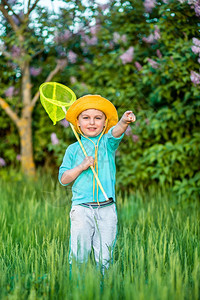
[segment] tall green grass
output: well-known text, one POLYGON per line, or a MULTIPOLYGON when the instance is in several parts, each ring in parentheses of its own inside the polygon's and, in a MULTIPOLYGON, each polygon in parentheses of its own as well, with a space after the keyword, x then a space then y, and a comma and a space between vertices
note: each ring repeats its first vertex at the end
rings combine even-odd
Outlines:
POLYGON ((7 183, 0 180, 0 228, 1 232, 0 239, 0 299, 122 299, 155 299, 186 299, 197 300, 200 296, 200 250, 199 203, 183 203, 174 195, 169 192, 155 188, 148 192, 140 190, 133 195, 128 197, 118 196, 117 202, 119 219, 118 236, 114 254, 114 261, 103 277, 95 265, 93 258, 86 265, 78 266, 74 263, 70 273, 68 261, 69 241, 69 230, 70 190, 62 187, 49 178, 42 176, 38 182, 17 182, 7 183))

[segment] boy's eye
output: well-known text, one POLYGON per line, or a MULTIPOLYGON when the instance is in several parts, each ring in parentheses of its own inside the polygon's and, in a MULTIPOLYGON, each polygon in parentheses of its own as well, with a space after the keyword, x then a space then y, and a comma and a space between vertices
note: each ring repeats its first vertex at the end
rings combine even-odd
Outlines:
POLYGON ((83 119, 87 119, 89 118, 85 116, 84 118, 83 116, 83 119))

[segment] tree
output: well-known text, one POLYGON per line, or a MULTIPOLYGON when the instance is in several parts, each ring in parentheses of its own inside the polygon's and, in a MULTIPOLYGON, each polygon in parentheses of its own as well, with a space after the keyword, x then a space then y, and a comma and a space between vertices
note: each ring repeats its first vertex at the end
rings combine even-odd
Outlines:
MULTIPOLYGON (((21 154, 21 164, 23 173, 29 176, 35 176, 35 165, 33 157, 32 134, 32 113, 39 96, 39 90, 32 96, 32 90, 33 84, 31 80, 31 70, 36 72, 40 69, 31 68, 31 63, 44 52, 48 52, 45 49, 45 42, 46 38, 42 34, 42 30, 46 31, 46 37, 51 37, 52 21, 50 14, 43 9, 36 6, 40 0, 35 0, 33 4, 28 0, 27 8, 23 7, 18 1, 14 1, 2 0, 0 6, 0 10, 2 14, 2 33, 3 45, 1 45, 2 51, 2 61, 4 62, 3 75, 6 80, 7 84, 12 83, 20 88, 19 95, 15 105, 9 103, 10 101, 4 98, 0 97, 0 106, 15 124, 18 130, 20 138, 21 154), (37 7, 37 13, 41 13, 34 19, 38 21, 37 25, 32 23, 31 16, 36 8, 37 7), (8 69, 14 69, 13 73, 8 69), (16 105, 19 101, 21 105, 16 105), (14 110, 12 106, 18 108, 14 110)), ((54 67, 46 77, 45 81, 51 81, 55 75, 65 67, 66 63, 66 59, 55 59, 53 63, 54 67)), ((17 88, 11 85, 7 91, 8 98, 17 88)))
MULTIPOLYGON (((3 0, 0 5, 1 19, 0 30, 3 42, 0 49, 1 54, 0 58, 2 67, 2 76, 0 79, 0 105, 2 109, 2 118, 0 117, 1 127, 6 126, 3 120, 4 112, 7 114, 17 127, 19 133, 21 150, 21 162, 22 170, 25 174, 34 175, 35 171, 35 165, 33 157, 33 136, 40 144, 41 140, 34 132, 45 134, 44 133, 48 126, 45 122, 45 115, 42 111, 42 107, 37 105, 37 101, 39 97, 38 89, 41 83, 45 81, 55 80, 67 85, 72 84, 74 74, 78 75, 80 69, 88 55, 84 51, 81 46, 82 41, 88 42, 87 34, 90 34, 91 20, 94 20, 95 10, 93 1, 88 1, 84 6, 81 0, 75 0, 63 1, 63 5, 58 12, 52 11, 49 12, 47 8, 39 6, 39 0, 32 1, 28 1, 27 7, 23 7, 20 0, 3 0), (38 130, 37 122, 42 125, 42 130, 38 130), (33 113, 33 109, 36 122, 32 121, 33 113), (42 120, 39 118, 42 114, 42 120)), ((37 144, 36 146, 41 160, 41 147, 37 144)), ((78 87, 78 95, 80 90, 85 91, 84 85, 78 87)), ((4 152, 5 148, 2 146, 0 150, 4 152)), ((10 137, 6 131, 4 136, 10 137)), ((7 159, 10 160, 11 154, 7 159)))

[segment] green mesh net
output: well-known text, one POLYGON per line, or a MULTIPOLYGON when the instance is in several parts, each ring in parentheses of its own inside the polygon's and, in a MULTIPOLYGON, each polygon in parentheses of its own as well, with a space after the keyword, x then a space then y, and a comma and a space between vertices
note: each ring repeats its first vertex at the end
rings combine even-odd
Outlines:
POLYGON ((76 95, 75 94, 71 89, 66 86, 56 82, 46 82, 41 85, 39 89, 40 93, 40 99, 43 106, 45 110, 48 114, 54 125, 59 121, 65 118, 67 107, 71 106, 76 99, 76 95))

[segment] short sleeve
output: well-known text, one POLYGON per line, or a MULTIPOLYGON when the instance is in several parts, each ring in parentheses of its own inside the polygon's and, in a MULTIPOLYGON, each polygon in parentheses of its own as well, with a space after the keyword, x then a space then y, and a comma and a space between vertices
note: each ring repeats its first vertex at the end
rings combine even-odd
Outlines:
POLYGON ((61 179, 62 176, 64 172, 73 168, 73 152, 70 146, 69 146, 66 151, 61 165, 59 169, 59 173, 58 177, 59 181, 63 186, 67 186, 69 184, 62 184, 61 179))
POLYGON ((111 151, 116 151, 121 141, 124 136, 124 132, 120 137, 117 138, 112 135, 112 130, 113 130, 115 126, 111 127, 113 128, 110 128, 107 134, 107 138, 108 146, 111 151))

